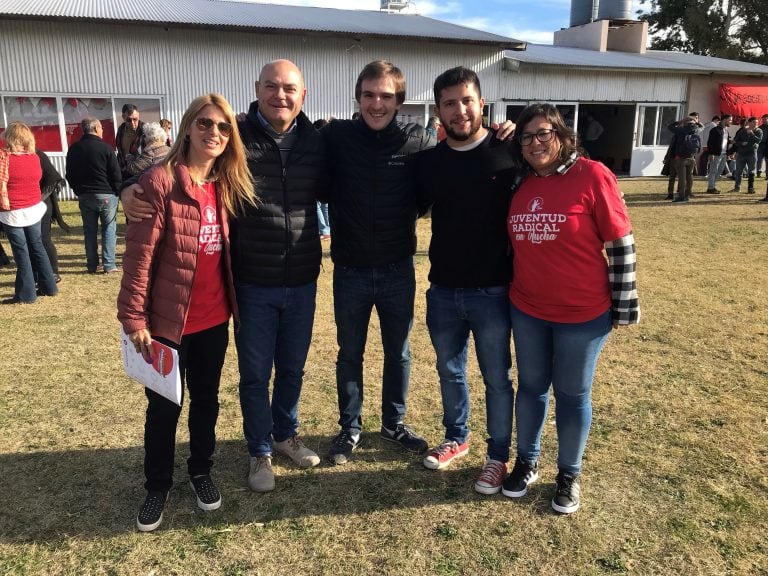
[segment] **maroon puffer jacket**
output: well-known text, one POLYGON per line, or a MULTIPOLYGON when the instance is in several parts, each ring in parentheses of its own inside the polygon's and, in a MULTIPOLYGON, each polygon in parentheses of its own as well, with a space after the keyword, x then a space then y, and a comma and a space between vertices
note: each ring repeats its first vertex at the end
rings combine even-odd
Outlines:
MULTIPOLYGON (((201 217, 199 203, 195 200, 190 177, 186 165, 178 164, 174 167, 175 181, 168 173, 164 165, 154 166, 139 179, 147 201, 151 202, 156 211, 153 217, 128 224, 126 236, 126 248, 123 258, 123 276, 117 302, 118 317, 127 335, 146 327, 153 336, 160 336, 176 343, 180 342, 187 314, 197 262, 199 233, 201 217)), ((238 319, 231 265, 228 216, 219 201, 219 215, 223 239, 224 277, 228 300, 237 325, 238 319)))

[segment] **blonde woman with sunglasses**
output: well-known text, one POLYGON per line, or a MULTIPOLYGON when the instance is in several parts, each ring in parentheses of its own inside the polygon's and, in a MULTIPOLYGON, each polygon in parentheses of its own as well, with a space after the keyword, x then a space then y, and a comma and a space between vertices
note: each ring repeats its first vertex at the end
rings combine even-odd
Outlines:
MULTIPOLYGON (((118 298, 118 317, 134 348, 150 361, 152 339, 178 349, 180 373, 189 398, 190 455, 187 462, 191 488, 200 509, 208 511, 221 507, 221 496, 210 476, 218 410, 218 389, 228 341, 228 323, 232 315, 237 323, 237 311, 229 253, 229 220, 255 201, 253 184, 231 106, 221 94, 211 93, 196 98, 182 116, 177 139, 165 160, 144 174, 138 181, 155 210, 153 217, 128 224, 121 289, 118 298)), ((137 515, 137 529, 145 532, 155 530, 162 523, 163 510, 173 483, 172 479, 176 429, 181 407, 146 388, 148 401, 144 439, 145 457, 144 462, 146 498, 137 515)))

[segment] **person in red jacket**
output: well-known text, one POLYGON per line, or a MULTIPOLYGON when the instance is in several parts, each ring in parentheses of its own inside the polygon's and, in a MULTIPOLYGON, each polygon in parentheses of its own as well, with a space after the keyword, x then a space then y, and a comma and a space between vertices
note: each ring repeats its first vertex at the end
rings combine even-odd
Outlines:
POLYGON ((8 147, 0 150, 0 222, 3 226, 11 246, 17 269, 13 297, 3 300, 3 304, 33 303, 38 295, 54 296, 58 291, 51 264, 42 242, 41 221, 46 211, 46 206, 41 200, 40 182, 42 175, 41 163, 35 152, 35 138, 29 127, 21 122, 12 122, 2 136, 8 147), (38 287, 35 286, 35 272, 38 277, 38 287))
MULTIPOLYGON (((218 389, 229 336, 228 325, 230 316, 238 317, 229 253, 229 219, 254 202, 253 185, 232 107, 220 94, 211 93, 196 98, 185 112, 179 128, 179 137, 164 161, 141 176, 140 183, 155 212, 152 217, 128 224, 121 288, 118 298, 118 316, 129 339, 146 360, 150 360, 152 338, 179 351, 179 369, 189 394, 190 455, 188 462, 190 485, 201 510, 214 510, 221 506, 221 496, 210 476, 218 410, 218 389)), ((172 479, 176 429, 181 407, 147 388, 148 401, 144 441, 147 496, 138 514, 136 524, 140 531, 152 531, 160 525, 164 506, 173 483, 172 479)))

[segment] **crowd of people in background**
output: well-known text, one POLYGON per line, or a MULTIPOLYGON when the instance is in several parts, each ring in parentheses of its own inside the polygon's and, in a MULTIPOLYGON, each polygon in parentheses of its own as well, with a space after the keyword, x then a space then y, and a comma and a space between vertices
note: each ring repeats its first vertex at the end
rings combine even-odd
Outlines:
MULTIPOLYGON (((693 198, 692 185, 695 171, 707 177, 706 194, 720 195, 721 191, 716 186, 718 179, 726 177, 734 180, 734 186, 729 192, 740 193, 742 181, 747 180, 747 194, 756 194, 757 182, 763 174, 768 178, 768 163, 764 172, 763 165, 767 162, 766 151, 768 144, 768 114, 763 114, 760 125, 756 116, 741 118, 736 132, 732 137, 729 128, 735 119, 729 114, 715 116, 705 125, 700 124, 698 112, 690 112, 687 116, 668 125, 668 129, 673 135, 665 156, 663 173, 668 175, 667 199, 675 203, 686 202, 693 198), (677 183, 677 196, 674 188, 677 183)), ((768 202, 768 184, 765 196, 760 202, 768 202)))

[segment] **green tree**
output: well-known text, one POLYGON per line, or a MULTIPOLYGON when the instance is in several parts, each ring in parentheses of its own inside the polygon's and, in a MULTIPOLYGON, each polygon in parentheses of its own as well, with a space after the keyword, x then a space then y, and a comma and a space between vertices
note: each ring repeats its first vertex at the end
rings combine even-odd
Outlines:
POLYGON ((640 14, 641 19, 648 21, 652 49, 689 52, 697 54, 754 62, 768 65, 768 0, 641 0, 640 5, 649 12, 640 14))

